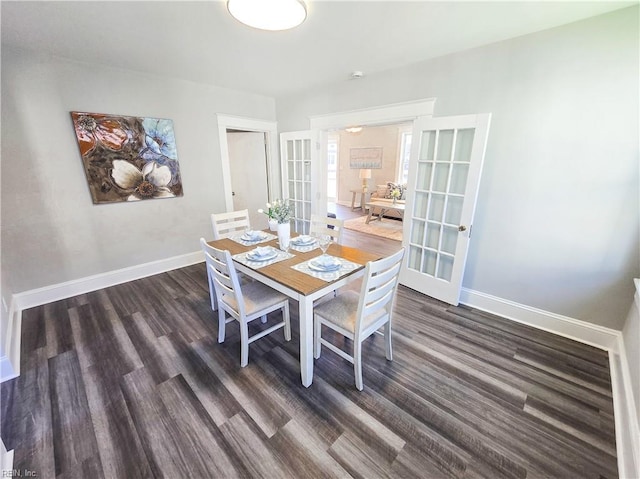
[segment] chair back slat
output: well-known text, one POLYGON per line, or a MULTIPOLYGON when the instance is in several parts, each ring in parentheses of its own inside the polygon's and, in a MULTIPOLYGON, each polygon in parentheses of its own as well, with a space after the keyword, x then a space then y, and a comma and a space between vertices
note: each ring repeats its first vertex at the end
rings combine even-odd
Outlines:
POLYGON ((215 311, 217 309, 216 296, 214 284, 214 275, 212 270, 210 270, 209 265, 211 264, 212 258, 209 252, 210 246, 207 244, 205 239, 201 237, 200 240, 201 248, 203 252, 205 257, 206 271, 207 276, 210 295, 211 303, 212 310, 215 311))
POLYGON ((226 213, 212 214, 211 216, 214 238, 216 240, 226 238, 250 228, 250 225, 248 209, 245 209, 226 213))
POLYGON ((208 272, 211 276, 217 299, 219 303, 223 301, 223 296, 225 296, 227 305, 234 303, 238 305, 238 310, 235 312, 239 315, 244 315, 244 300, 237 272, 233 263, 229 250, 221 250, 211 246, 201 239, 201 243, 205 256, 208 272))
POLYGON ((342 244, 343 238, 344 221, 340 219, 320 216, 312 213, 309 233, 310 235, 317 234, 325 234, 331 236, 332 240, 333 241, 338 244, 342 244))
POLYGON ((380 260, 367 263, 358 306, 355 333, 358 337, 364 325, 363 319, 384 308, 389 316, 391 315, 398 282, 401 264, 404 253, 404 248, 387 257, 380 260))

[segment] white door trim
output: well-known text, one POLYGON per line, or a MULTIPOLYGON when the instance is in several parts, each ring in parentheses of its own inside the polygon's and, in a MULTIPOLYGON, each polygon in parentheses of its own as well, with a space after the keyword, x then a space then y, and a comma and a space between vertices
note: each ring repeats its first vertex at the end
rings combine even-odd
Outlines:
POLYGON ((415 101, 392 104, 369 108, 314 116, 310 117, 310 128, 313 130, 325 130, 333 128, 342 128, 350 126, 371 125, 389 123, 398 123, 412 120, 420 116, 432 116, 436 99, 434 98, 415 101))
POLYGON ((267 167, 269 178, 269 189, 268 194, 270 200, 279 195, 274 190, 275 179, 279 178, 278 165, 278 147, 277 122, 257 119, 238 117, 221 114, 217 114, 218 131, 220 146, 225 206, 227 212, 233 211, 233 205, 230 163, 227 137, 226 133, 227 129, 235 129, 247 131, 264 132, 267 142, 266 155, 267 167))

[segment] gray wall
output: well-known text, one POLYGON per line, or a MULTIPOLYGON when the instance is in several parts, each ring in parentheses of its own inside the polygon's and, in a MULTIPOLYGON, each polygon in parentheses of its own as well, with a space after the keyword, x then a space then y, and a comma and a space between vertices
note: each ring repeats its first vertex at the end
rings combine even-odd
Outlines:
POLYGON ((640 275, 639 240, 639 183, 638 6, 565 26, 367 77, 349 81, 303 95, 276 99, 280 131, 307 129, 309 116, 426 98, 436 98, 435 116, 489 112, 493 114, 479 199, 463 286, 522 304, 621 330, 633 296, 633 277, 640 275))
POLYGON ((224 211, 223 186, 216 113, 275 121, 275 99, 191 82, 162 78, 31 54, 2 47, 2 295, 9 300, 11 294, 144 263, 199 251, 198 237, 211 238, 210 213, 224 211), (184 192, 184 197, 131 203, 93 205, 87 184, 69 112, 71 110, 173 119, 184 192))

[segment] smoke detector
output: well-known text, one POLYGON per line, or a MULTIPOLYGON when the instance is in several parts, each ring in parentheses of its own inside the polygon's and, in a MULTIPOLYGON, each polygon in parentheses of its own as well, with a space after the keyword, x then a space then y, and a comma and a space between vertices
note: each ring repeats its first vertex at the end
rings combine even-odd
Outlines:
POLYGON ((363 78, 364 74, 362 71, 353 71, 351 74, 351 79, 358 79, 363 78))

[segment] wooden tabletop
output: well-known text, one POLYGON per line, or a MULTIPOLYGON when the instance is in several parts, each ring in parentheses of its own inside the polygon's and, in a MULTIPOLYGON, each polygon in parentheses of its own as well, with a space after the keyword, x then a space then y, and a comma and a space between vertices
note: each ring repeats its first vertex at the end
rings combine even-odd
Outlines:
MULTIPOLYGON (((327 286, 328 282, 291 268, 295 265, 321 255, 321 250, 317 248, 309 252, 300 252, 292 248, 288 251, 295 257, 253 270, 304 295, 308 295, 327 286)), ((355 248, 339 245, 333 242, 328 249, 327 254, 361 264, 363 268, 368 261, 380 260, 380 255, 371 253, 355 248)), ((245 246, 231 239, 227 238, 208 242, 208 244, 218 249, 229 250, 232 255, 241 253, 255 249, 257 245, 245 246)), ((278 239, 258 244, 260 246, 272 246, 278 250, 278 239)), ((356 273, 362 268, 357 268, 340 278, 356 273)), ((292 233, 292 238, 299 235, 292 233)))

